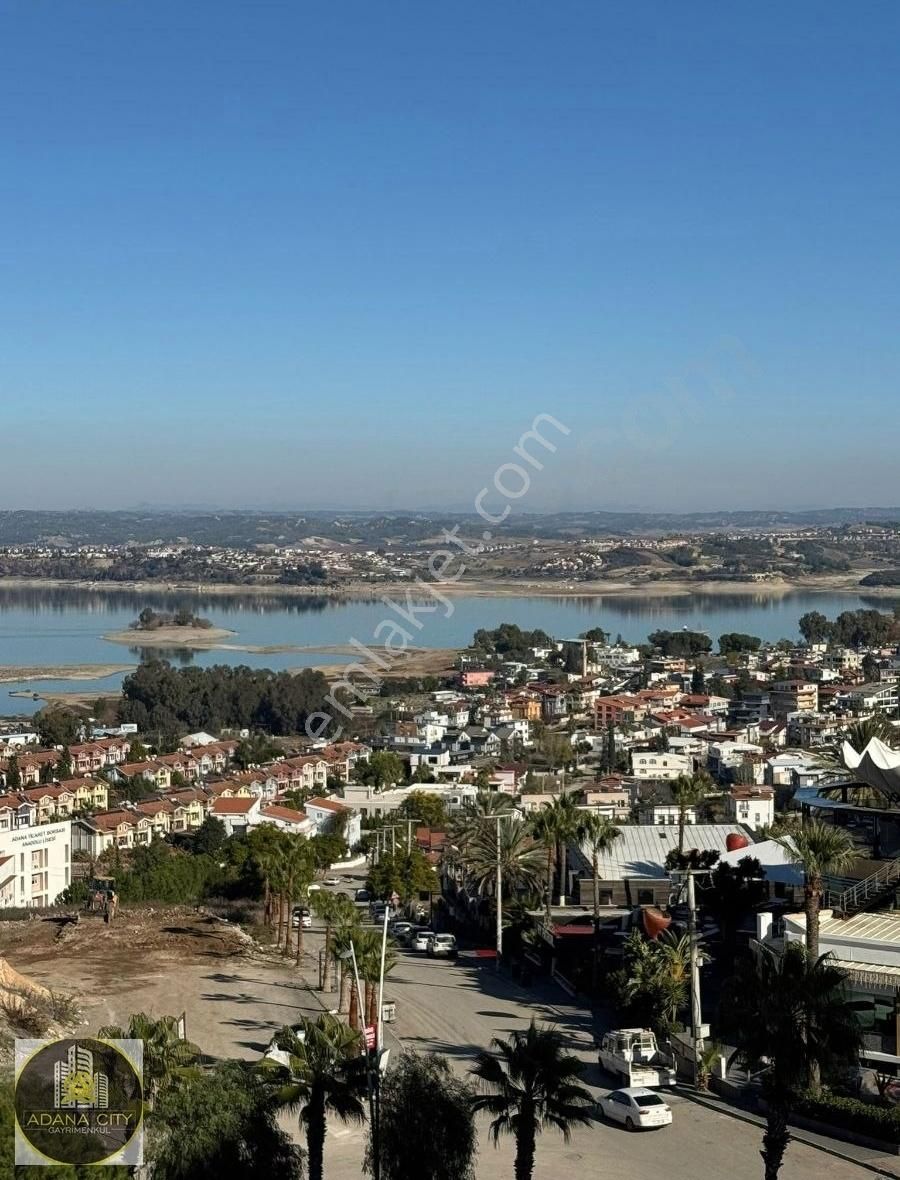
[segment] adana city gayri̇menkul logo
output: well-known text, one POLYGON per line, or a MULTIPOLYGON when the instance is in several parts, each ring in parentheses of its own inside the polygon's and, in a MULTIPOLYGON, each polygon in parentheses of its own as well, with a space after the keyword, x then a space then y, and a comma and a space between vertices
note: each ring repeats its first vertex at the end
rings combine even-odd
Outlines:
POLYGON ((71 1164, 96 1165, 135 1165, 143 1162, 143 1042, 133 1039, 64 1038, 51 1040, 15 1040, 16 1091, 15 1162, 21 1165, 71 1164))

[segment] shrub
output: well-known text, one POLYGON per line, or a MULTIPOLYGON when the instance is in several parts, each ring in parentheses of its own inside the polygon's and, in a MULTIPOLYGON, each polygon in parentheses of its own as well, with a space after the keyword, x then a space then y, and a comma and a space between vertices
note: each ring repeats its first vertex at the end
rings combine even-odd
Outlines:
POLYGON ((0 999, 0 1010, 14 1029, 25 1036, 39 1038, 45 1035, 50 1023, 50 1018, 47 1005, 38 998, 23 992, 8 991, 0 999))
POLYGON ((798 1099, 794 1107, 796 1113, 852 1132, 893 1143, 900 1143, 900 1108, 854 1098, 827 1094, 814 1096, 805 1095, 798 1099))

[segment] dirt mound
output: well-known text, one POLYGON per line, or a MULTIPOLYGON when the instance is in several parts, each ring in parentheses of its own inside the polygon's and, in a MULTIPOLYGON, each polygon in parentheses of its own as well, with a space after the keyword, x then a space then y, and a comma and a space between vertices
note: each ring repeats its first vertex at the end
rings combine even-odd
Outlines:
POLYGON ((47 997, 51 994, 48 989, 28 978, 17 971, 4 959, 0 957, 0 992, 8 996, 11 993, 17 995, 29 994, 40 997, 47 997))

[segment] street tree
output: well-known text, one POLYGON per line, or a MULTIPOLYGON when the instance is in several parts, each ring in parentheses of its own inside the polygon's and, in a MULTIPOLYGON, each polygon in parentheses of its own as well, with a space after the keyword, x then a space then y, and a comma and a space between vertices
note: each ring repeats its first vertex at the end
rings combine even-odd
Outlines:
POLYGON ((351 1066, 360 1049, 360 1035, 330 1013, 324 1013, 315 1020, 305 1017, 301 1018, 302 1038, 294 1028, 285 1027, 276 1036, 277 1048, 287 1054, 287 1065, 264 1065, 260 1069, 271 1072, 279 1105, 293 1113, 299 1112, 300 1123, 306 1134, 308 1180, 324 1180, 324 1147, 329 1115, 345 1123, 362 1123, 365 1113, 359 1090, 359 1081, 351 1066))
POLYGON ((98 1036, 105 1039, 135 1039, 143 1042, 143 1072, 146 1100, 151 1110, 163 1094, 200 1075, 198 1064, 201 1052, 198 1046, 180 1037, 176 1018, 172 1016, 152 1017, 142 1012, 131 1015, 127 1027, 105 1026, 100 1028, 98 1036))
POLYGON ((857 1064, 861 1036, 854 1014, 847 1004, 846 973, 824 958, 812 961, 798 944, 787 944, 781 953, 762 945, 755 957, 746 959, 737 975, 726 984, 721 1007, 722 1033, 735 1048, 732 1060, 759 1076, 766 1105, 766 1125, 761 1153, 765 1168, 765 1180, 777 1180, 790 1138, 787 1122, 799 1094, 804 1090, 810 1075, 835 1071, 857 1064))
MULTIPOLYGON (((472 1101, 474 1094, 472 1087, 452 1073, 445 1058, 433 1054, 423 1055, 405 1052, 381 1081, 378 1155, 382 1180, 474 1180, 474 1163, 477 1147, 472 1101)), ((376 1146, 370 1133, 364 1168, 369 1175, 373 1172, 376 1146)))
POLYGON ((772 836, 791 860, 802 868, 804 876, 804 909, 806 932, 806 948, 811 961, 815 962, 819 956, 819 933, 821 904, 827 876, 841 876, 859 856, 851 836, 843 829, 821 820, 808 820, 803 825, 783 834, 772 836))
POLYGON ((536 1025, 533 1018, 527 1030, 513 1032, 507 1040, 496 1038, 492 1041, 493 1052, 480 1052, 471 1071, 478 1081, 478 1093, 471 1104, 476 1112, 484 1111, 491 1116, 490 1133, 496 1146, 502 1134, 514 1136, 516 1144, 514 1180, 533 1180, 537 1136, 548 1126, 555 1127, 567 1142, 574 1126, 591 1122, 594 1103, 591 1093, 580 1083, 586 1067, 577 1057, 565 1052, 563 1035, 555 1028, 536 1025))
POLYGON ((678 851, 680 856, 684 850, 684 842, 686 818, 687 811, 692 807, 698 806, 705 798, 712 785, 712 781, 706 773, 701 771, 690 775, 681 775, 671 783, 672 798, 678 809, 678 851))

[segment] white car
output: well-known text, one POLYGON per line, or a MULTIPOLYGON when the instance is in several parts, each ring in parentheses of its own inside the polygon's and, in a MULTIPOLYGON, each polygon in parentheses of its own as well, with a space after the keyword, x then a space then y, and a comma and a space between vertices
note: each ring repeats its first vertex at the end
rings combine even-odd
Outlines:
POLYGON ((331 876, 333 877, 327 877, 323 880, 325 885, 331 887, 336 887, 340 886, 341 882, 341 877, 331 876))
POLYGON ((426 929, 420 929, 415 935, 410 943, 410 947, 413 951, 422 952, 427 951, 429 942, 434 936, 434 932, 426 929))
POLYGON ((292 917, 292 926, 295 930, 296 928, 309 929, 312 927, 312 918, 309 910, 305 907, 296 907, 293 912, 292 917))
POLYGON ((599 1099, 599 1104, 604 1117, 623 1124, 629 1131, 664 1126, 672 1123, 672 1114, 670 1106, 659 1094, 645 1087, 632 1087, 613 1091, 599 1099))

